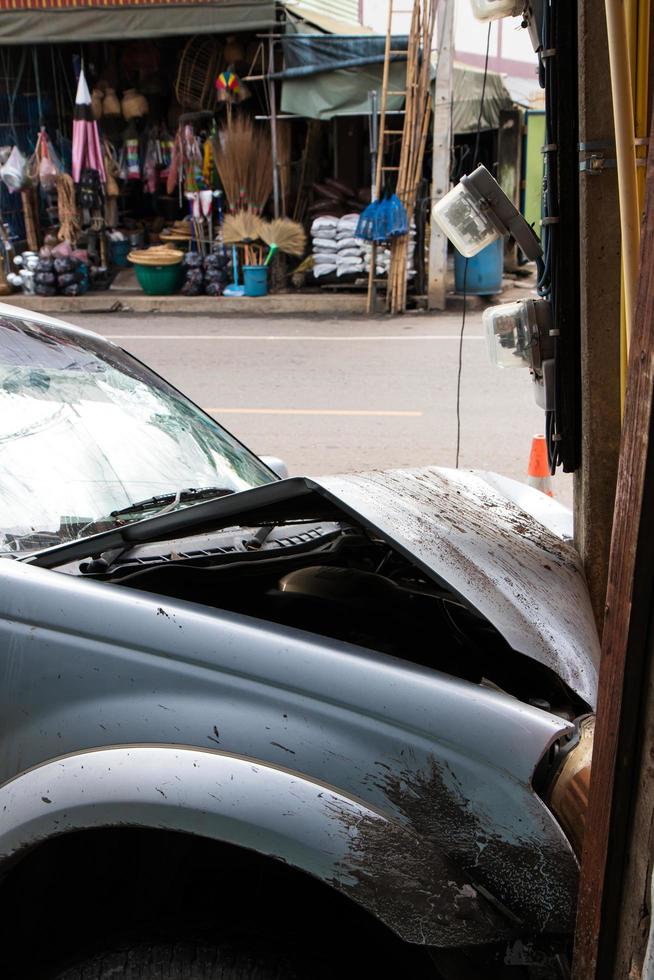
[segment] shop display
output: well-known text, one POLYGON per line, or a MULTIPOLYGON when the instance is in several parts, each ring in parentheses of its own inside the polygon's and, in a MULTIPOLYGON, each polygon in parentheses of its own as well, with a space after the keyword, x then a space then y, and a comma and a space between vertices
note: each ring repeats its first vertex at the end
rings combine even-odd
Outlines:
MULTIPOLYGON (((106 44, 52 45, 29 57, 39 69, 26 83, 26 91, 36 91, 35 124, 20 120, 29 136, 0 148, 0 179, 3 189, 2 213, 8 191, 21 220, 10 222, 8 238, 24 256, 22 266, 3 245, 0 255, 0 290, 19 288, 49 296, 107 287, 117 275, 121 291, 140 287, 155 292, 177 290, 186 296, 260 294, 302 281, 308 285, 353 284, 370 267, 371 249, 361 238, 362 216, 370 203, 369 160, 350 160, 335 126, 286 115, 271 105, 271 83, 265 57, 258 68, 261 39, 247 32, 237 35, 110 42, 106 44), (53 250, 61 244, 71 251, 66 268, 58 271, 44 247, 53 250), (279 256, 289 256, 299 261, 287 264, 279 256)), ((378 205, 377 266, 383 275, 388 269, 388 244, 392 236, 406 234, 406 214, 390 197, 378 205)), ((19 91, 20 74, 18 62, 15 83, 19 91)))

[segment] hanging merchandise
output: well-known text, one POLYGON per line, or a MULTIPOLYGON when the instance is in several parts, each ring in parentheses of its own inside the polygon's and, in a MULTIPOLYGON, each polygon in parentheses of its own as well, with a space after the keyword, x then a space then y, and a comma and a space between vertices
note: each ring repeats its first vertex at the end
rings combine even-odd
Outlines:
POLYGON ((100 180, 100 176, 97 170, 89 167, 83 170, 80 177, 79 188, 79 203, 81 208, 88 211, 99 210, 103 205, 103 188, 100 180))
POLYGON ((195 193, 202 187, 203 181, 202 169, 203 165, 203 154, 200 141, 194 130, 193 126, 186 124, 183 130, 183 155, 186 192, 195 193))
POLYGON ((102 118, 103 114, 104 93, 101 88, 95 87, 92 92, 91 104, 93 117, 97 121, 102 118))
POLYGON ((370 203, 361 214, 359 218, 355 233, 356 238, 369 242, 374 242, 374 231, 377 212, 381 202, 376 200, 370 203))
POLYGON ((114 88, 106 87, 102 105, 103 115, 106 117, 113 118, 121 116, 121 105, 114 88))
POLYGON ((60 226, 57 238, 61 241, 67 241, 75 245, 79 237, 81 230, 75 198, 75 187, 73 179, 70 175, 63 173, 57 176, 57 190, 58 215, 60 226))
POLYGON ((175 93, 180 106, 187 110, 198 111, 213 108, 215 98, 214 87, 220 50, 214 39, 198 35, 189 39, 180 57, 175 84, 175 93))
POLYGON ((125 139, 124 146, 126 158, 126 176, 129 181, 141 181, 141 172, 139 156, 139 142, 138 138, 132 137, 125 139))
POLYGON ((49 140, 45 128, 41 127, 34 152, 29 163, 30 179, 34 185, 39 185, 47 194, 56 191, 56 177, 63 171, 63 167, 49 140))
POLYGON ((233 69, 231 65, 229 68, 219 74, 216 80, 216 90, 218 101, 228 103, 239 104, 250 97, 250 91, 233 69))
POLYGON ((213 146, 211 138, 205 140, 203 151, 203 156, 202 177, 205 185, 208 189, 214 186, 216 173, 213 152, 213 146))
POLYGON ((382 244, 400 236, 408 235, 409 228, 406 210, 396 194, 391 194, 378 203, 373 215, 372 226, 372 239, 374 243, 382 244))
POLYGON ((39 219, 39 213, 37 193, 34 186, 23 187, 21 193, 21 197, 25 227, 25 236, 30 250, 38 250, 40 238, 39 219))
POLYGON ((158 186, 158 170, 159 164, 158 141, 151 136, 147 143, 143 170, 144 190, 148 193, 155 194, 158 186))
POLYGON ((159 178, 165 185, 169 176, 173 153, 174 142, 171 136, 164 132, 157 141, 157 150, 160 167, 159 178))
POLYGON ((146 97, 136 89, 127 89, 124 93, 121 105, 122 115, 126 121, 141 118, 149 114, 149 106, 146 97))
POLYGON ((25 185, 28 179, 27 166, 27 160, 16 145, 11 150, 7 160, 0 168, 0 178, 9 191, 13 193, 22 189, 25 185))
POLYGON ((106 138, 103 142, 103 160, 107 177, 106 184, 105 213, 105 222, 108 228, 115 228, 118 223, 118 198, 120 191, 118 180, 120 170, 114 147, 106 138))
POLYGON ((97 171, 102 182, 106 180, 97 124, 93 117, 91 107, 91 98, 84 72, 83 67, 80 72, 74 111, 72 161, 72 175, 75 183, 79 183, 83 169, 90 169, 97 171))

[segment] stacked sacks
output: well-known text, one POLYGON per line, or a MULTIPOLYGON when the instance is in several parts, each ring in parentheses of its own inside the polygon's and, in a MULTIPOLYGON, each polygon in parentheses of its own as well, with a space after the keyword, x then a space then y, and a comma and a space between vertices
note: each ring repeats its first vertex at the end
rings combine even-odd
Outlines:
POLYGON ((310 231, 312 242, 312 253, 314 261, 314 267, 313 272, 316 279, 336 273, 337 269, 337 261, 338 243, 337 238, 339 222, 339 217, 325 215, 317 218, 313 221, 310 231))
POLYGON ((184 296, 196 296, 205 294, 211 296, 220 296, 229 280, 229 261, 226 256, 220 253, 212 253, 204 257, 194 252, 187 252, 183 259, 184 281, 181 291, 184 296))
POLYGON ((312 252, 314 263, 314 275, 316 279, 335 274, 339 277, 360 274, 364 271, 364 259, 365 253, 364 244, 355 235, 359 218, 359 213, 351 213, 339 218, 332 215, 326 215, 316 218, 311 226, 312 252))
POLYGON ((213 296, 221 296, 225 287, 229 281, 229 272, 230 264, 226 255, 222 253, 213 253, 205 256, 203 263, 204 271, 205 291, 206 295, 213 296))
POLYGON ((40 251, 38 261, 34 273, 34 290, 37 295, 46 296, 53 296, 59 293, 68 296, 76 296, 85 293, 88 289, 88 264, 83 261, 81 257, 82 253, 75 253, 68 243, 62 243, 52 249, 45 245, 40 251))
POLYGON ((182 294, 188 296, 198 296, 204 294, 204 274, 202 257, 199 253, 193 252, 187 252, 184 256, 182 263, 184 275, 184 282, 181 291, 182 294))
POLYGON ((355 235, 360 215, 356 212, 343 216, 338 222, 336 237, 337 248, 336 255, 337 277, 352 274, 361 274, 364 270, 364 253, 363 244, 355 235))

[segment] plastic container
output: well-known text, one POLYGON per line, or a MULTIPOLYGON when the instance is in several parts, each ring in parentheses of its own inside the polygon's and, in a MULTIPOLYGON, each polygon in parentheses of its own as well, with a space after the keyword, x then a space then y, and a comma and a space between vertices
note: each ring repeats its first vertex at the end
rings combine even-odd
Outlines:
POLYGON ((174 293, 180 288, 183 276, 182 265, 178 264, 159 266, 134 264, 137 279, 144 292, 149 295, 170 295, 174 293))
POLYGON ((243 265, 244 285, 244 295, 250 297, 259 297, 268 295, 268 267, 261 265, 253 266, 243 265))
POLYGON ((110 245, 111 259, 112 264, 119 267, 129 267, 130 263, 128 259, 128 254, 132 249, 132 245, 129 239, 122 241, 111 241, 110 245))
POLYGON ((504 247, 504 238, 500 238, 488 245, 471 258, 467 258, 467 275, 465 271, 466 259, 457 249, 454 250, 455 268, 455 288, 457 293, 463 293, 465 280, 465 292, 469 295, 492 295, 500 293, 502 288, 504 247))

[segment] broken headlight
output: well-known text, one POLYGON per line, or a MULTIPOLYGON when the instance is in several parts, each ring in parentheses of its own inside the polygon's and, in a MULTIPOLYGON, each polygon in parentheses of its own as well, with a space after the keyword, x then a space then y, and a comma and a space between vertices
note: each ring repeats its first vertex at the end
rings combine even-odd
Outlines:
POLYGON ((580 720, 578 727, 578 738, 575 744, 567 751, 557 772, 547 798, 548 804, 564 830, 576 854, 580 858, 585 829, 590 781, 592 752, 595 723, 595 715, 589 715, 580 720))

